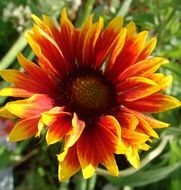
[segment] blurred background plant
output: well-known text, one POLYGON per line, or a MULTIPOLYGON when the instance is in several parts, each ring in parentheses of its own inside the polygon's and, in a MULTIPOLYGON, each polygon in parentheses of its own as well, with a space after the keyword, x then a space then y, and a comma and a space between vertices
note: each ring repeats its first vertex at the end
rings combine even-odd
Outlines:
MULTIPOLYGON (((43 137, 40 139, 32 139, 18 143, 18 146, 11 148, 1 139, 7 136, 7 133, 12 124, 9 120, 0 119, 0 190, 10 190, 12 187, 3 186, 3 180, 2 172, 5 168, 9 168, 13 169, 14 183, 11 179, 10 183, 13 183, 15 190, 38 190, 42 189, 47 190, 125 190, 150 190, 154 189, 175 190, 179 190, 181 186, 181 109, 174 110, 155 115, 160 120, 171 123, 171 127, 167 129, 159 130, 160 135, 160 139, 154 141, 150 151, 141 153, 141 168, 137 170, 130 168, 123 157, 119 157, 118 161, 120 169, 120 178, 110 177, 103 169, 98 169, 97 174, 92 178, 88 180, 83 180, 79 174, 71 178, 70 180, 60 184, 57 179, 57 161, 54 155, 59 152, 59 143, 53 146, 47 147, 43 137)), ((62 8, 66 6, 71 20, 76 26, 80 26, 91 13, 95 13, 95 20, 102 14, 106 22, 114 17, 119 15, 124 16, 125 23, 133 20, 138 27, 138 30, 150 30, 150 36, 157 36, 158 40, 154 55, 166 57, 170 60, 169 64, 165 65, 161 68, 162 72, 173 75, 174 80, 172 86, 165 93, 171 94, 180 99, 181 99, 181 6, 181 0, 139 0, 135 1, 131 0, 71 0, 11 0, 7 1, 0 1, 0 70, 10 68, 15 68, 20 69, 16 59, 16 54, 21 50, 29 59, 33 59, 34 56, 23 35, 24 31, 32 27, 31 13, 38 15, 46 14, 58 19, 62 8)), ((7 99, 0 96, 0 104, 4 105, 7 99)), ((0 79, 0 88, 9 85, 0 79)))

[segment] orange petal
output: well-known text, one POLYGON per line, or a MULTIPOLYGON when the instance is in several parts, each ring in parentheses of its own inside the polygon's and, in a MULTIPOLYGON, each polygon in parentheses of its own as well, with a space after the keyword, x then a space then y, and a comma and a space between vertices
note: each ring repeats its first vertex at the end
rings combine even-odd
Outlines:
POLYGON ((10 112, 4 107, 1 107, 0 110, 0 115, 1 117, 10 118, 15 118, 18 116, 16 116, 10 112))
POLYGON ((37 125, 38 127, 39 118, 30 118, 26 119, 22 119, 18 121, 11 131, 9 136, 9 140, 12 142, 20 141, 31 137, 36 135, 37 131, 38 133, 38 129, 37 125))
POLYGON ((39 19, 36 15, 32 15, 32 17, 36 24, 44 31, 52 37, 55 37, 53 36, 58 35, 58 31, 59 32, 57 28, 56 29, 55 24, 53 20, 47 16, 45 15, 42 16, 43 20, 43 21, 39 19))
POLYGON ((148 78, 154 81, 160 86, 161 90, 163 90, 170 86, 173 80, 173 77, 171 75, 165 76, 161 73, 154 73, 150 75, 149 74, 148 78))
POLYGON ((140 149, 146 151, 148 151, 151 147, 145 143, 143 144, 141 144, 137 147, 140 149))
POLYGON ((75 67, 75 62, 74 58, 75 54, 75 46, 71 45, 77 43, 77 41, 75 41, 75 29, 73 25, 70 21, 67 16, 66 9, 63 9, 61 13, 61 19, 60 26, 61 30, 60 31, 60 35, 57 36, 56 40, 64 56, 66 62, 70 69, 75 67))
POLYGON ((78 156, 84 177, 87 178, 91 177, 94 173, 97 166, 100 162, 109 170, 112 175, 118 175, 118 169, 114 158, 113 155, 117 150, 117 145, 118 147, 120 141, 121 129, 119 124, 115 118, 111 116, 102 116, 96 126, 90 126, 90 128, 85 129, 78 141, 77 146, 78 156), (91 147, 93 143, 94 147, 91 147))
POLYGON ((172 109, 181 106, 181 105, 180 101, 175 98, 171 96, 160 94, 153 94, 153 95, 131 102, 126 101, 123 103, 125 106, 130 108, 141 112, 156 113, 166 111, 170 109, 172 109))
POLYGON ((146 45, 141 52, 139 56, 136 61, 138 62, 139 61, 146 59, 152 52, 156 44, 157 40, 155 37, 151 39, 146 45))
POLYGON ((123 108, 122 106, 121 111, 132 114, 137 118, 139 122, 137 126, 136 131, 140 132, 144 134, 144 133, 156 138, 159 138, 157 133, 153 130, 150 124, 144 119, 143 114, 140 113, 133 110, 127 109, 129 108, 123 108))
POLYGON ((32 79, 26 74, 20 72, 16 70, 9 69, 7 70, 0 71, 0 73, 3 79, 8 82, 13 83, 14 83, 15 87, 17 88, 21 88, 31 92, 36 92, 38 93, 47 92, 47 90, 44 86, 44 85, 40 83, 36 83, 38 82, 32 79))
POLYGON ((55 122, 50 126, 46 135, 46 140, 48 145, 53 144, 62 140, 65 136, 66 135, 72 131, 71 118, 71 116, 69 116, 63 115, 65 116, 58 117, 56 122, 55 122))
POLYGON ((128 78, 125 82, 120 83, 117 88, 118 88, 119 95, 118 96, 119 101, 134 101, 143 98, 152 94, 159 91, 161 89, 159 85, 153 81, 149 79, 142 77, 130 77, 132 78, 128 78))
POLYGON ((36 85, 36 83, 35 82, 30 80, 29 76, 16 70, 10 69, 6 70, 0 71, 0 73, 3 79, 8 82, 13 83, 18 87, 20 87, 20 88, 25 86, 25 84, 28 85, 31 83, 33 84, 31 85, 36 85))
POLYGON ((44 112, 40 115, 42 115, 42 121, 43 121, 45 125, 50 126, 54 123, 57 122, 58 119, 65 116, 66 115, 72 116, 71 115, 69 112, 65 112, 64 109, 64 107, 53 107, 53 108, 49 110, 44 112))
POLYGON ((149 123, 152 128, 166 128, 170 125, 169 124, 155 119, 151 117, 149 117, 145 115, 143 115, 144 119, 149 123))
POLYGON ((119 80, 121 80, 121 81, 126 79, 127 78, 135 76, 141 76, 139 77, 144 76, 142 77, 147 76, 153 73, 163 64, 169 63, 167 62, 169 61, 163 58, 156 57, 154 58, 150 58, 139 62, 132 65, 123 71, 119 76, 119 80))
POLYGON ((75 144, 76 142, 79 138, 83 131, 85 127, 85 122, 79 119, 78 118, 76 114, 77 113, 74 113, 72 121, 72 126, 73 128, 71 134, 67 135, 65 138, 65 143, 64 147, 67 148, 68 148, 75 144))
POLYGON ((119 174, 119 172, 117 164, 115 158, 113 154, 108 154, 110 153, 106 152, 106 148, 105 147, 101 147, 103 148, 102 150, 104 154, 105 152, 105 156, 104 158, 101 162, 101 164, 105 166, 110 173, 110 174, 114 176, 118 176, 119 174))
POLYGON ((136 27, 135 23, 131 21, 131 22, 128 23, 127 28, 127 36, 132 36, 136 34, 136 27))
POLYGON ((123 18, 122 16, 118 16, 116 17, 110 21, 106 28, 104 32, 105 33, 104 35, 108 37, 111 37, 112 34, 114 34, 118 35, 121 29, 122 29, 123 23, 123 18))
POLYGON ((82 170, 84 178, 88 178, 92 176, 93 176, 94 173, 98 164, 100 161, 100 152, 99 147, 97 147, 95 134, 95 130, 84 130, 84 131, 79 139, 77 143, 77 149, 78 157, 82 170), (92 146, 93 145, 95 146, 92 146))
POLYGON ((29 91, 24 89, 11 87, 6 87, 8 88, 5 88, 1 90, 0 91, 0 96, 8 96, 17 97, 21 97, 25 98, 29 97, 33 95, 33 93, 29 91))
POLYGON ((14 101, 12 102, 7 103, 5 106, 6 109, 13 114, 21 118, 38 117, 40 117, 42 112, 49 110, 52 106, 52 101, 48 96, 44 95, 40 95, 36 94, 38 95, 33 95, 33 96, 27 99, 14 101))
POLYGON ((135 130, 139 122, 137 118, 132 114, 128 113, 120 112, 116 115, 116 117, 118 120, 121 126, 128 129, 133 131, 134 130, 135 130))
POLYGON ((38 51, 37 54, 36 54, 38 58, 43 55, 45 58, 49 60, 55 70, 57 70, 60 75, 64 75, 68 70, 69 69, 67 64, 65 61, 64 56, 61 50, 58 46, 56 42, 46 33, 37 26, 34 26, 33 29, 33 33, 29 33, 27 36, 27 40, 31 42, 32 40, 40 49, 41 53, 40 55, 38 51))
POLYGON ((124 141, 125 141, 132 146, 133 144, 133 146, 135 145, 139 146, 137 145, 142 144, 146 142, 149 138, 149 136, 145 134, 134 131, 130 131, 129 129, 123 128, 122 127, 123 132, 122 130, 122 137, 124 141))
POLYGON ((127 149, 126 148, 122 142, 121 135, 121 127, 118 121, 115 117, 107 115, 105 116, 100 117, 100 121, 98 123, 99 127, 101 127, 103 132, 105 140, 107 135, 107 141, 109 138, 110 144, 110 146, 112 142, 112 147, 115 147, 115 149, 114 153, 119 154, 124 154, 127 149), (104 129, 107 132, 105 133, 104 134, 104 129))
POLYGON ((138 148, 136 147, 130 147, 130 151, 127 151, 126 156, 128 160, 135 168, 139 168, 140 166, 140 160, 138 152, 138 148))
POLYGON ((77 46, 78 48, 75 49, 76 53, 76 57, 79 64, 81 65, 83 64, 82 61, 83 63, 82 56, 82 51, 80 51, 80 49, 82 50, 83 48, 85 37, 88 31, 92 26, 93 22, 92 24, 93 14, 89 16, 81 28, 76 30, 76 35, 75 35, 77 46))
POLYGON ((136 60, 141 52, 144 46, 146 38, 147 38, 148 32, 146 31, 140 33, 135 36, 131 36, 126 38, 124 46, 122 50, 118 56, 117 57, 114 64, 113 64, 112 68, 109 72, 109 76, 114 79, 115 79, 115 76, 117 76, 123 71, 133 64, 134 64, 136 60))
POLYGON ((77 148, 76 143, 75 145, 71 147, 67 150, 66 151, 66 155, 63 155, 63 161, 62 158, 62 154, 64 154, 64 152, 58 155, 59 164, 58 175, 60 181, 64 181, 69 178, 77 172, 80 168, 80 166, 77 154, 77 148))
MULTIPOLYGON (((99 68, 106 59, 108 56, 111 50, 111 49, 115 48, 114 53, 118 51, 121 51, 122 47, 123 47, 126 34, 126 29, 122 30, 123 20, 123 18, 121 17, 115 17, 108 25, 104 31, 102 31, 102 36, 101 34, 97 42, 95 50, 95 56, 94 54, 95 59, 96 60, 92 62, 95 64, 95 68, 99 68)), ((113 58, 114 56, 112 52, 112 54, 112 60, 115 58, 113 58)), ((115 56, 117 56, 116 54, 115 56)))
POLYGON ((36 81, 39 81, 39 83, 42 83, 44 87, 47 87, 47 91, 52 91, 49 93, 54 93, 53 89, 51 88, 55 88, 55 84, 53 80, 49 77, 45 71, 44 71, 38 66, 34 63, 27 59, 20 53, 17 56, 17 58, 19 62, 21 65, 25 70, 31 77, 32 78, 36 81))
POLYGON ((27 33, 26 31, 25 36, 29 44, 34 52, 38 57, 38 62, 42 69, 51 76, 53 75, 54 76, 63 77, 58 72, 53 66, 47 58, 43 55, 39 46, 32 38, 32 33, 28 32, 27 33))
POLYGON ((103 27, 103 19, 101 16, 98 21, 99 22, 97 22, 90 27, 86 34, 84 41, 84 43, 82 51, 82 63, 84 66, 92 64, 93 59, 93 55, 96 43, 99 38, 99 36, 103 27))
MULTIPOLYGON (((126 32, 127 32, 126 28, 123 28, 120 32, 116 38, 112 43, 108 50, 111 50, 110 57, 108 60, 108 63, 106 67, 106 71, 109 71, 113 65, 117 57, 121 51, 124 45, 126 37, 126 32)), ((106 55, 106 57, 109 52, 110 51, 108 51, 106 55)))

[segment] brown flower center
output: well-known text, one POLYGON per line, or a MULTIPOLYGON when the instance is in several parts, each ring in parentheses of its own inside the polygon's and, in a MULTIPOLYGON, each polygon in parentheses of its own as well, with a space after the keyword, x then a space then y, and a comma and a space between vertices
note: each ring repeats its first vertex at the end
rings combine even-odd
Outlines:
POLYGON ((99 111, 106 108, 108 105, 110 97, 109 88, 98 79, 90 76, 86 76, 84 77, 80 77, 76 79, 76 80, 72 82, 71 91, 71 95, 73 102, 73 104, 79 107, 84 110, 97 111, 99 111))
POLYGON ((74 76, 67 79, 66 88, 63 89, 67 92, 64 92, 66 97, 66 105, 72 112, 76 112, 79 116, 80 117, 84 119, 96 116, 99 116, 104 113, 112 107, 115 98, 114 97, 114 90, 112 85, 105 79, 101 73, 84 72, 83 74, 82 72, 74 76))

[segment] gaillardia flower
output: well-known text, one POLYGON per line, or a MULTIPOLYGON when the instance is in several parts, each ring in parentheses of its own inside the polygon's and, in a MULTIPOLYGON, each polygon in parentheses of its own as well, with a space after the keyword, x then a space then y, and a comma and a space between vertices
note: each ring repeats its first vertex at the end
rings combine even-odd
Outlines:
POLYGON ((13 84, 13 86, 5 88, 0 91, 0 96, 11 96, 21 99, 9 102, 0 110, 0 115, 8 118, 17 118, 17 122, 9 135, 9 141, 19 141, 34 136, 40 136, 42 128, 46 130, 46 140, 49 145, 63 140, 62 151, 58 156, 59 166, 59 178, 61 181, 67 179, 81 169, 85 179, 92 176, 99 164, 103 165, 112 175, 118 176, 118 169, 114 155, 117 154, 124 154, 129 162, 135 167, 139 167, 139 150, 148 150, 149 146, 146 144, 152 137, 159 138, 154 129, 167 127, 169 125, 151 117, 148 113, 156 113, 164 111, 180 106, 180 102, 173 97, 162 94, 162 91, 169 86, 172 80, 172 76, 165 76, 160 73, 155 73, 161 65, 169 62, 165 59, 160 57, 149 57, 154 48, 156 41, 155 37, 147 41, 148 31, 137 33, 135 25, 132 21, 125 27, 121 26, 123 21, 121 17, 116 17, 105 27, 101 16, 97 22, 93 23, 93 16, 91 15, 85 22, 81 28, 75 28, 67 17, 66 11, 62 10, 60 26, 51 19, 46 16, 41 20, 34 15, 35 24, 31 32, 26 33, 26 37, 37 58, 37 64, 25 58, 22 54, 18 54, 17 58, 25 72, 14 70, 5 70, 1 71, 1 75, 4 80, 13 84))

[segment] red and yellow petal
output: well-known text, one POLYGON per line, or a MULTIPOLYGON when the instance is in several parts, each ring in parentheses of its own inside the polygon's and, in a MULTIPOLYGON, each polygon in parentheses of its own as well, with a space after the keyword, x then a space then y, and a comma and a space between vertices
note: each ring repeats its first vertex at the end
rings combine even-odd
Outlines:
POLYGON ((5 107, 1 107, 0 110, 0 115, 1 117, 10 118, 16 118, 17 116, 8 111, 5 107))
MULTIPOLYGON (((41 29, 52 37, 58 36, 58 34, 60 34, 58 30, 55 25, 54 21, 49 17, 45 15, 42 16, 42 19, 44 20, 39 19, 36 15, 32 15, 32 17, 35 22, 41 29)), ((56 41, 56 38, 55 39, 56 41)))
POLYGON ((42 122, 49 127, 49 128, 46 135, 46 140, 48 145, 50 145, 62 140, 65 136, 71 133, 72 133, 73 129, 72 124, 72 116, 69 112, 65 112, 64 109, 64 107, 55 107, 46 112, 44 112, 40 115, 42 115, 42 122))
POLYGON ((54 107, 49 110, 44 112, 40 115, 42 115, 42 121, 43 121, 45 125, 50 126, 54 123, 57 122, 58 119, 65 116, 66 115, 72 116, 71 115, 71 113, 67 112, 64 111, 65 107, 60 107, 56 106, 58 107, 54 107))
POLYGON ((92 130, 84 130, 84 131, 79 139, 77 143, 77 151, 78 157, 82 170, 84 178, 88 178, 92 176, 94 176, 93 175, 100 160, 99 155, 99 150, 96 145, 95 138, 95 132, 92 130), (91 145, 95 144, 94 145, 94 146, 91 145), (96 150, 97 148, 97 152, 96 150))
POLYGON ((103 149, 102 150, 104 155, 105 153, 105 155, 104 159, 101 160, 101 164, 109 171, 111 175, 116 176, 120 175, 119 174, 119 171, 115 158, 113 154, 108 154, 110 153, 105 151, 107 150, 105 148, 103 149))
POLYGON ((94 61, 93 58, 94 57, 93 54, 94 54, 95 48, 96 43, 99 38, 99 36, 103 27, 103 19, 101 16, 98 21, 91 26, 87 32, 85 37, 82 51, 82 66, 90 66, 93 62, 94 61))
POLYGON ((148 78, 152 80, 158 84, 160 86, 161 90, 165 90, 167 88, 172 84, 173 78, 171 75, 165 76, 161 73, 154 73, 148 76, 148 78))
POLYGON ((122 111, 126 113, 133 114, 138 120, 139 121, 137 127, 136 126, 136 131, 140 132, 144 134, 147 134, 153 137, 158 138, 159 138, 157 133, 156 133, 148 122, 144 119, 143 114, 133 110, 123 107, 122 107, 120 111, 122 111))
POLYGON ((44 93, 48 91, 46 87, 41 83, 37 83, 37 81, 36 81, 26 74, 20 72, 16 70, 10 69, 6 70, 0 71, 0 73, 3 79, 8 82, 13 83, 16 88, 19 88, 28 92, 40 93, 44 93))
POLYGON ((129 151, 126 152, 126 157, 131 164, 136 168, 139 168, 140 166, 140 160, 138 152, 138 147, 131 147, 130 146, 129 151))
MULTIPOLYGON (((106 72, 110 70, 114 63, 117 57, 121 51, 124 45, 126 39, 126 35, 127 31, 126 28, 123 28, 112 43, 111 46, 110 45, 106 55, 105 56, 109 55, 107 54, 110 53, 110 57, 108 58, 108 62, 106 66, 106 72)), ((97 55, 97 59, 99 58, 97 55)), ((105 58, 103 59, 104 61, 105 59, 105 58)), ((100 57, 102 58, 102 56, 100 57)))
POLYGON ((154 36, 145 46, 138 57, 136 61, 137 62, 138 62, 147 58, 152 52, 155 47, 157 40, 154 36))
POLYGON ((157 92, 161 89, 159 85, 153 81, 144 77, 130 77, 125 81, 121 83, 117 86, 118 95, 118 99, 120 102, 125 101, 134 101, 148 96, 157 92))
MULTIPOLYGON (((33 33, 30 33, 30 32, 26 34, 27 39, 31 46, 32 42, 37 45, 40 49, 40 52, 39 51, 35 51, 36 54, 38 58, 42 56, 42 55, 47 59, 49 60, 53 67, 59 74, 60 76, 65 74, 68 70, 68 66, 65 60, 61 50, 58 46, 56 42, 49 36, 44 32, 37 26, 34 26, 33 29, 33 33), (41 52, 41 54, 39 53, 41 52)), ((37 48, 36 45, 35 47, 37 48)), ((33 49, 33 46, 32 47, 33 49)))
MULTIPOLYGON (((116 17, 110 22, 104 31, 102 31, 102 35, 100 35, 95 48, 95 51, 93 63, 95 64, 95 68, 99 68, 107 58, 113 48, 114 48, 114 53, 118 51, 121 51, 122 47, 123 47, 126 34, 126 29, 122 30, 123 20, 123 18, 121 17, 116 17)), ((112 60, 114 59, 112 56, 112 60)), ((112 55, 113 57, 113 52, 112 55)))
POLYGON ((127 78, 135 76, 143 77, 148 76, 153 73, 163 64, 169 63, 167 62, 169 61, 164 58, 156 57, 152 58, 146 59, 132 65, 126 69, 121 73, 119 75, 119 80, 122 81, 126 79, 127 78))
POLYGON ((39 117, 41 116, 41 113, 46 111, 52 108, 53 100, 47 96, 46 95, 36 94, 31 97, 27 99, 14 101, 12 102, 7 103, 5 106, 6 109, 13 114, 21 118, 39 117))
POLYGON ((145 31, 140 33, 135 36, 133 36, 127 37, 123 48, 119 55, 117 57, 112 67, 108 73, 109 77, 111 77, 112 80, 115 79, 115 76, 119 76, 120 73, 124 71, 124 70, 130 66, 135 63, 136 59, 137 59, 141 52, 144 47, 145 41, 147 37, 148 33, 149 32, 145 31))
POLYGON ((181 106, 181 102, 177 99, 171 96, 160 94, 154 94, 147 97, 137 100, 130 102, 126 101, 122 103, 127 107, 140 112, 155 113, 157 113, 165 111, 181 106))
POLYGON ((118 170, 113 154, 117 151, 120 140, 120 137, 121 133, 119 124, 115 118, 111 116, 105 116, 100 119, 100 120, 97 124, 97 125, 87 129, 85 129, 77 142, 77 148, 79 161, 81 166, 84 177, 87 178, 91 177, 93 175, 98 164, 101 163, 107 168, 112 175, 118 175, 118 170), (91 145, 94 144, 94 147, 91 145))
POLYGON ((120 112, 116 114, 116 117, 122 127, 126 128, 132 131, 135 130, 139 122, 137 118, 137 117, 130 113, 120 112))
POLYGON ((134 36, 137 32, 136 26, 134 22, 132 22, 132 21, 128 23, 127 28, 127 36, 134 36))
POLYGON ((7 96, 18 97, 27 98, 33 95, 33 92, 31 92, 25 89, 12 87, 6 87, 8 88, 4 88, 0 90, 0 96, 7 96))
POLYGON ((46 140, 48 145, 50 145, 58 142, 62 140, 67 134, 72 133, 73 127, 72 129, 71 120, 71 116, 64 115, 64 116, 57 118, 57 121, 52 124, 49 128, 46 135, 46 140))
POLYGON ((75 30, 75 37, 76 43, 78 48, 75 49, 76 55, 77 60, 80 65, 84 64, 83 63, 82 56, 82 51, 80 51, 80 49, 82 50, 83 48, 85 37, 88 31, 93 24, 92 22, 93 16, 93 14, 91 15, 87 18, 85 22, 80 29, 75 30))
POLYGON ((64 152, 59 154, 58 157, 59 163, 58 176, 60 181, 64 181, 71 177, 73 175, 80 170, 80 166, 77 154, 77 148, 76 143, 75 145, 71 147, 68 149, 64 150, 64 152))
POLYGON ((65 137, 64 148, 66 149, 74 145, 77 141, 81 135, 85 127, 85 122, 79 119, 76 113, 74 113, 72 120, 72 129, 73 127, 71 134, 69 134, 65 137))
POLYGON ((137 145, 145 143, 148 139, 149 141, 149 136, 143 133, 142 133, 135 131, 130 131, 130 130, 126 128, 122 128, 123 131, 122 134, 123 141, 125 141, 130 145, 137 145))
POLYGON ((166 128, 170 125, 169 124, 155 119, 153 118, 142 114, 143 118, 149 123, 152 128, 166 128))
POLYGON ((47 87, 47 93, 50 92, 50 93, 54 93, 56 87, 56 83, 55 82, 57 81, 55 81, 47 75, 48 74, 37 65, 24 57, 20 52, 17 56, 17 58, 19 62, 21 65, 31 78, 35 80, 36 82, 39 81, 39 83, 42 83, 44 87, 47 87))
POLYGON ((42 53, 41 49, 37 43, 35 42, 34 41, 31 36, 32 34, 28 32, 27 33, 26 31, 25 36, 29 44, 34 52, 38 57, 38 62, 42 69, 43 70, 49 75, 52 77, 52 76, 55 77, 55 76, 62 77, 59 72, 55 69, 51 63, 42 53))
POLYGON ((72 44, 78 43, 75 40, 75 29, 73 25, 68 18, 67 15, 66 9, 64 8, 61 13, 60 28, 60 34, 56 39, 58 45, 62 51, 63 54, 66 62, 70 70, 75 68, 75 64, 74 60, 75 54, 75 48, 72 44))
POLYGON ((24 140, 31 137, 36 135, 38 131, 38 123, 40 118, 33 118, 29 117, 31 118, 20 119, 15 125, 11 131, 9 135, 9 139, 12 143, 13 142, 24 140))

